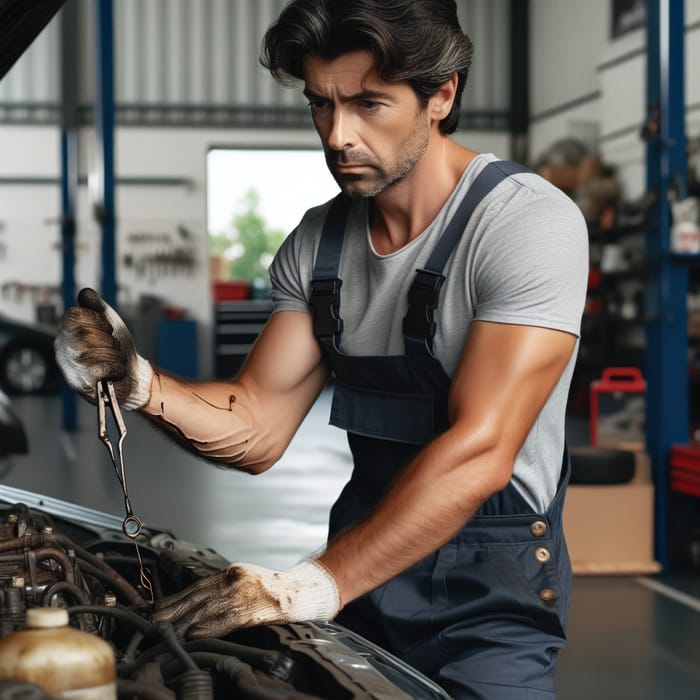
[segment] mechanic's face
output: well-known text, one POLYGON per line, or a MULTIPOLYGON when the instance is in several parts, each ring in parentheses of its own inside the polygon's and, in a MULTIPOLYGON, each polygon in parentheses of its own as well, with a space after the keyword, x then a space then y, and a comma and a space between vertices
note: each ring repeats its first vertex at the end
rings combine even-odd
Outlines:
POLYGON ((425 153, 429 143, 431 123, 427 108, 423 109, 409 83, 384 82, 374 73, 372 53, 358 50, 329 61, 311 56, 305 63, 305 94, 308 98, 315 127, 320 136, 329 168, 342 190, 350 196, 373 197, 406 178, 425 153))

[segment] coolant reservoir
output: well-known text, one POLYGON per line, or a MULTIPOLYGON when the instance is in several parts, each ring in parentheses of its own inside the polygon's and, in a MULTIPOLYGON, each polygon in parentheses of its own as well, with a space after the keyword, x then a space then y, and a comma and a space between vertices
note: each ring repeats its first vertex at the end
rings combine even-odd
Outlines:
POLYGON ((0 640, 0 680, 14 680, 32 683, 42 688, 48 695, 79 700, 116 700, 116 674, 114 653, 110 645, 99 637, 70 627, 68 613, 64 608, 30 608, 26 614, 26 628, 15 632, 0 640))

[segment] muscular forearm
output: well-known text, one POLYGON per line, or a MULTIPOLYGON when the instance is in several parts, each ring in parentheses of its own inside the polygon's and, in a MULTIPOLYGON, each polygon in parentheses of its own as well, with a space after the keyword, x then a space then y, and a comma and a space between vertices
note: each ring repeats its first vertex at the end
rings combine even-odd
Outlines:
POLYGON ((214 463, 257 471, 273 462, 278 451, 264 420, 260 416, 260 408, 257 404, 254 396, 238 383, 228 382, 191 383, 156 371, 152 383, 150 400, 141 411, 158 427, 169 433, 182 445, 194 453, 214 463))
POLYGON ((231 467, 254 473, 264 471, 279 459, 308 409, 308 405, 297 403, 292 396, 285 399, 277 395, 272 402, 240 382, 187 382, 156 371, 152 382, 150 399, 142 411, 155 425, 171 435, 177 442, 196 455, 221 466, 231 467))
POLYGON ((236 380, 227 382, 187 382, 156 370, 152 381, 149 401, 140 411, 192 452, 214 463, 255 473, 262 472, 279 459, 326 382, 327 371, 311 329, 310 315, 298 312, 281 312, 273 315, 258 338, 236 380))
POLYGON ((420 452, 403 473, 374 512, 365 520, 331 542, 319 561, 336 579, 343 605, 379 586, 427 556, 452 538, 491 494, 505 487, 511 474, 512 459, 495 445, 474 442, 468 450, 448 431, 420 452))

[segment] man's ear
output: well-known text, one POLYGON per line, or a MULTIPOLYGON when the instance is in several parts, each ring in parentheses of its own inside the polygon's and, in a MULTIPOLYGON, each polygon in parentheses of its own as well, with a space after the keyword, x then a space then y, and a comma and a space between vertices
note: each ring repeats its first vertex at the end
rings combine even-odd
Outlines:
POLYGON ((430 115, 433 120, 440 121, 447 117, 454 103, 457 90, 459 75, 455 72, 451 77, 440 86, 435 94, 430 98, 429 105, 430 115))

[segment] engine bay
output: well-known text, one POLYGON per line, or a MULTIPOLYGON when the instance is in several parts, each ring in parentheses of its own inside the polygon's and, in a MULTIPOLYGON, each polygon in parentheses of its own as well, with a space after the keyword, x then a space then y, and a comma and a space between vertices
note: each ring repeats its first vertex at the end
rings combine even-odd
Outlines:
MULTIPOLYGON (((358 698, 396 700, 403 698, 448 698, 444 692, 413 669, 361 637, 334 623, 302 623, 260 626, 217 638, 188 641, 176 638, 171 626, 152 624, 150 594, 140 581, 140 565, 131 540, 121 532, 119 518, 22 492, 22 501, 0 505, 0 639, 23 628, 26 611, 33 607, 66 607, 72 627, 100 636, 115 649, 118 698, 288 698, 292 700, 358 698)), ((139 536, 140 554, 148 571, 156 601, 230 564, 215 552, 177 539, 170 532, 144 529, 139 536)), ((17 683, 0 682, 0 700, 16 697, 17 683)))

